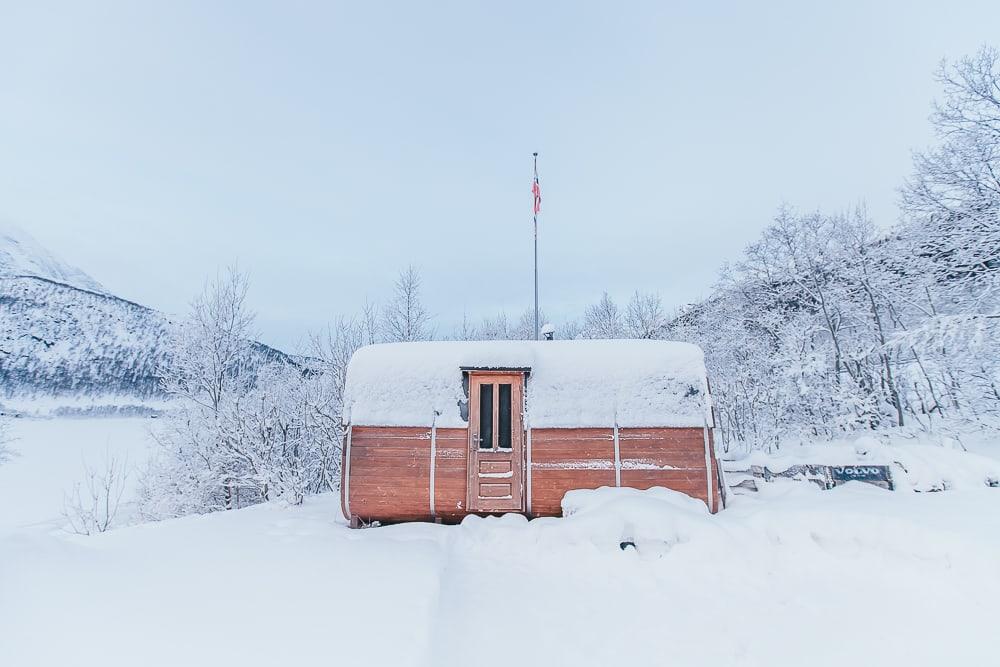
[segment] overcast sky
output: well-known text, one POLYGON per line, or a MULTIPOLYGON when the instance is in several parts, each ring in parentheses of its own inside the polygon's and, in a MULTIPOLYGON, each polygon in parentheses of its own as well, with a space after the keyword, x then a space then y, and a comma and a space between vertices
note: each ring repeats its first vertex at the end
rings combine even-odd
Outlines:
POLYGON ((263 340, 289 349, 335 316, 387 295, 397 271, 412 262, 424 275, 426 300, 442 332, 450 332, 465 311, 473 319, 505 309, 514 316, 531 305, 531 152, 539 151, 543 199, 540 232, 542 306, 556 320, 576 314, 605 290, 624 301, 634 289, 660 292, 671 308, 706 296, 721 262, 736 258, 784 202, 806 209, 842 210, 864 199, 880 225, 896 220, 896 188, 910 169, 910 151, 933 140, 926 118, 937 89, 931 75, 941 57, 956 58, 1000 37, 1000 2, 846 2, 456 3, 34 2, 0 0, 0 219, 17 224, 62 258, 82 268, 116 294, 170 312, 181 312, 217 267, 236 261, 253 276, 252 298, 263 340))

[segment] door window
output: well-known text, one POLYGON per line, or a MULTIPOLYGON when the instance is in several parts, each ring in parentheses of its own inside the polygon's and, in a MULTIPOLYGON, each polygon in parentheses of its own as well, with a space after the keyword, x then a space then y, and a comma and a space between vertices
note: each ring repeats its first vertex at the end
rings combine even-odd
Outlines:
POLYGON ((501 449, 512 449, 511 432, 511 384, 498 384, 498 447, 501 449))
POLYGON ((512 385, 508 383, 480 383, 479 387, 478 434, 478 448, 483 450, 512 449, 513 408, 512 401, 512 385))
POLYGON ((493 449, 493 384, 480 384, 479 409, 479 441, 478 445, 480 449, 493 449))

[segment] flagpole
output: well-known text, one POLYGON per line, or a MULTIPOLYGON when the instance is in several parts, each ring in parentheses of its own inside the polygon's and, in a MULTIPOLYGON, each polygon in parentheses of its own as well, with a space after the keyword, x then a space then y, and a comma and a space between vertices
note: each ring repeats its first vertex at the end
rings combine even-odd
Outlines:
MULTIPOLYGON (((538 203, 538 195, 534 194, 535 198, 533 205, 534 246, 534 338, 537 342, 540 336, 539 319, 538 288, 538 235, 537 216, 539 208, 538 203)), ((534 151, 533 155, 534 163, 534 183, 535 191, 537 194, 538 182, 537 160, 538 153, 534 151)))

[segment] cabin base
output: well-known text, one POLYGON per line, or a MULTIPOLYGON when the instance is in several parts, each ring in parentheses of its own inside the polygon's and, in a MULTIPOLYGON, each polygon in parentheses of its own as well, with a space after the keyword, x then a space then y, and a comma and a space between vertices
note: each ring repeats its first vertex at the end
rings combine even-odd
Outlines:
POLYGON ((345 442, 341 506, 353 527, 413 521, 460 523, 465 516, 520 513, 530 518, 541 516, 561 517, 563 496, 570 490, 608 487, 667 488, 704 501, 713 513, 724 507, 724 486, 715 456, 712 430, 707 425, 699 427, 653 428, 534 428, 524 434, 525 447, 515 456, 516 448, 497 450, 479 448, 474 430, 454 428, 390 427, 352 427, 350 444, 345 442))

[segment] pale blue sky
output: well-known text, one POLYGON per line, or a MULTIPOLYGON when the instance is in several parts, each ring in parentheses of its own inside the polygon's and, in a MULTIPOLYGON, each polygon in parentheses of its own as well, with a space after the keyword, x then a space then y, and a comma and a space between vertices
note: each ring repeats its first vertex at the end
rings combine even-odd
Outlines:
POLYGON ((932 141, 926 118, 937 89, 931 74, 941 57, 957 58, 1000 36, 999 2, 685 3, 490 3, 0 2, 0 219, 15 223, 121 296, 178 313, 217 267, 237 260, 254 278, 252 297, 263 340, 288 348, 332 318, 387 294, 397 270, 411 262, 424 273, 427 302, 441 331, 449 331, 466 310, 471 317, 524 310, 531 302, 530 153, 539 150, 544 203, 541 220, 542 304, 557 319, 578 312, 605 289, 624 301, 634 288, 660 292, 671 308, 706 295, 722 262, 736 257, 784 201, 802 208, 842 209, 864 199, 881 225, 896 220, 895 189, 909 170, 910 150, 932 141))

